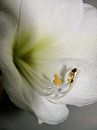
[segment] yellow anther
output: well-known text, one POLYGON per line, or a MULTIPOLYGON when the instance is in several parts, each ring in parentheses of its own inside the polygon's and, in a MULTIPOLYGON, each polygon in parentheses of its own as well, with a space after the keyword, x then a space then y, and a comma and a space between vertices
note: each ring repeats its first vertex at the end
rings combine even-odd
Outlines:
POLYGON ((62 83, 62 82, 58 75, 56 74, 55 73, 53 82, 56 86, 60 86, 62 83))

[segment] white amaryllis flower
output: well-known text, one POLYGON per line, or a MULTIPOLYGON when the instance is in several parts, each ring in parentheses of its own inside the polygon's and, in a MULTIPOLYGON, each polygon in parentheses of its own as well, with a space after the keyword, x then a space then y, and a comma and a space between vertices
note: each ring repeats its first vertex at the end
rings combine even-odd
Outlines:
POLYGON ((43 122, 50 124, 56 124, 61 122, 67 118, 69 111, 65 104, 80 106, 88 105, 97 101, 97 37, 97 10, 93 6, 83 3, 82 0, 1 0, 0 25, 0 69, 2 72, 2 82, 3 86, 8 94, 10 99, 19 107, 31 112, 33 111, 36 115, 40 124, 43 122))

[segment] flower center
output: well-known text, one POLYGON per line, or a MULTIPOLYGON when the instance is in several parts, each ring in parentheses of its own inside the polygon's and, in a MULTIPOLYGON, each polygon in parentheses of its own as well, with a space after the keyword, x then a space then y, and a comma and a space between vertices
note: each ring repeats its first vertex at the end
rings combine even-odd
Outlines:
MULTIPOLYGON (((40 62, 42 57, 41 56, 41 52, 43 55, 43 51, 50 47, 47 45, 51 45, 48 43, 51 43, 51 38, 49 41, 47 38, 41 39, 37 42, 34 42, 32 39, 32 35, 28 33, 23 33, 19 36, 18 40, 15 41, 13 48, 13 60, 15 65, 17 69, 21 75, 29 84, 29 85, 40 93, 46 95, 50 95, 55 94, 55 97, 61 95, 59 96, 66 94, 64 93, 68 92, 71 87, 71 86, 75 79, 76 78, 77 68, 75 68, 71 69, 67 76, 66 80, 65 77, 65 75, 61 77, 57 74, 54 74, 54 78, 52 82, 50 79, 50 76, 49 78, 46 74, 45 76, 45 70, 44 72, 45 65, 42 64, 44 63, 45 61, 46 63, 45 58, 43 63, 40 62), (43 70, 43 72, 41 72, 41 67, 42 67, 43 70), (40 65, 43 65, 43 68, 42 66, 40 65)), ((46 55, 45 56, 47 59, 46 55)), ((50 65, 50 62, 49 63, 50 65)))
POLYGON ((48 48, 49 44, 51 43, 51 39, 48 37, 46 37, 46 36, 38 40, 36 40, 33 36, 33 34, 25 31, 24 32, 20 32, 20 34, 17 40, 16 38, 14 43, 13 50, 13 59, 15 64, 19 71, 20 69, 20 67, 18 65, 18 61, 21 60, 30 66, 34 69, 38 69, 36 68, 39 67, 37 63, 37 61, 41 59, 42 58, 40 54, 46 49, 44 48, 48 48))
POLYGON ((77 68, 72 68, 74 69, 71 69, 69 73, 68 72, 67 77, 64 81, 64 83, 62 79, 61 81, 61 78, 56 74, 54 74, 53 84, 55 85, 55 89, 54 93, 47 98, 48 100, 51 99, 49 100, 54 99, 59 99, 67 94, 71 89, 72 84, 73 84, 75 79, 77 75, 77 70, 78 72, 77 68))
MULTIPOLYGON (((67 84, 70 85, 73 83, 76 76, 77 70, 77 68, 73 68, 68 74, 66 81, 67 84)), ((54 80, 53 81, 54 85, 58 86, 62 85, 62 81, 58 75, 56 74, 54 74, 54 80)))

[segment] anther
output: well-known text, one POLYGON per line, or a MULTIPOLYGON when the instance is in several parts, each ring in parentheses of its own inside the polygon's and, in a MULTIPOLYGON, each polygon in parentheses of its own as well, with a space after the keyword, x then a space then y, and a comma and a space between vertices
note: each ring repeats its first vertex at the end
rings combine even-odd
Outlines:
POLYGON ((56 74, 55 73, 53 82, 56 86, 60 86, 62 83, 62 82, 58 75, 56 74))
POLYGON ((69 72, 67 80, 68 84, 72 85, 71 84, 73 83, 76 76, 77 68, 74 68, 69 72))

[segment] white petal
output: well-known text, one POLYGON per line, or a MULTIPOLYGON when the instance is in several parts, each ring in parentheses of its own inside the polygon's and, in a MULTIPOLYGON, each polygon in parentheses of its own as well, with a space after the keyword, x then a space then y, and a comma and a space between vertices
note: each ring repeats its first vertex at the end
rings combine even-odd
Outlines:
POLYGON ((55 101, 58 103, 58 102, 60 103, 64 103, 78 106, 82 106, 87 105, 93 103, 97 101, 97 79, 96 81, 97 77, 97 67, 94 65, 90 63, 79 59, 75 60, 76 59, 71 59, 69 60, 65 60, 64 63, 65 64, 70 68, 72 69, 72 68, 76 67, 78 70, 78 72, 73 84, 72 84, 71 88, 72 87, 68 93, 64 95, 65 96, 61 99, 55 101))
POLYGON ((8 31, 10 31, 13 27, 15 23, 15 21, 11 18, 13 17, 11 17, 5 13, 1 11, 0 12, 0 45, 1 43, 3 38, 7 36, 8 35, 8 31), (11 28, 11 26, 12 26, 12 27, 11 28))
MULTIPOLYGON (((61 45, 64 49, 66 51, 62 51, 60 55, 63 54, 64 58, 68 58, 67 57, 71 58, 75 58, 82 59, 96 63, 97 63, 96 56, 97 58, 97 9, 96 9, 92 6, 85 4, 84 5, 84 12, 83 16, 82 21, 80 24, 78 31, 73 35, 71 36, 73 37, 69 39, 71 40, 65 41, 64 42, 63 46, 61 45)), ((60 47, 59 48, 60 50, 60 47)))
MULTIPOLYGON (((0 66, 2 66, 2 61, 3 59, 1 57, 6 55, 4 54, 2 56, 2 52, 5 53, 7 51, 8 53, 8 50, 10 54, 12 52, 10 51, 8 46, 10 43, 10 49, 12 45, 13 30, 15 30, 15 23, 13 19, 8 15, 6 13, 0 12, 0 62, 0 66)), ((6 63, 8 60, 7 58, 7 60, 6 63)))
MULTIPOLYGON (((11 96, 14 98, 13 96, 14 95, 18 95, 19 99, 21 99, 22 99, 21 92, 22 88, 23 87, 19 87, 23 84, 22 83, 21 79, 15 67, 13 62, 12 51, 14 36, 15 27, 12 20, 7 14, 3 13, 0 12, 0 27, 1 31, 0 36, 0 69, 2 72, 2 84, 4 85, 3 88, 4 86, 7 92, 8 90, 8 95, 10 92, 10 96, 11 96), (13 86, 12 88, 10 87, 12 83, 13 81, 13 86), (8 84, 7 88, 6 85, 3 84, 8 84), (17 93, 17 91, 19 91, 20 93, 17 93), (14 94, 12 95, 11 92, 12 92, 14 94), (11 71, 13 70, 13 73, 11 71), (13 74, 14 74, 14 76, 12 75, 13 74), (16 86, 17 83, 17 88, 16 86), (18 90, 16 91, 14 90, 18 90)), ((14 100, 19 100, 17 99, 14 100)), ((22 103, 20 103, 21 104, 22 106, 22 103)), ((18 101, 17 102, 19 103, 18 101)))
MULTIPOLYGON (((56 124, 61 122, 65 120, 67 117, 69 113, 69 111, 66 106, 65 104, 56 104, 52 103, 49 101, 44 97, 37 95, 32 86, 30 85, 29 84, 26 79, 24 79, 16 67, 13 61, 12 52, 12 46, 14 38, 14 28, 10 28, 10 26, 8 26, 8 30, 9 30, 6 36, 5 37, 5 42, 3 39, 2 42, 0 44, 1 45, 0 50, 0 67, 2 71, 2 82, 5 90, 9 96, 9 97, 14 104, 19 107, 24 109, 25 110, 35 113, 38 119, 39 123, 43 123, 44 122, 50 124, 56 124)), ((47 86, 49 85, 44 83, 45 86, 47 86)), ((38 84, 36 82, 36 88, 38 84)), ((39 85, 38 87, 40 87, 39 85)))
POLYGON ((75 49, 75 54, 73 55, 77 55, 74 57, 79 58, 81 58, 86 60, 89 61, 93 62, 97 64, 97 59, 96 61, 97 53, 97 9, 96 9, 92 6, 86 4, 85 6, 84 4, 84 14, 83 19, 80 26, 78 35, 80 36, 78 36, 79 40, 78 45, 76 49, 78 50, 78 53, 75 49))
MULTIPOLYGON (((5 87, 6 85, 4 85, 5 89, 7 89, 9 95, 10 92, 10 97, 11 97, 15 98, 13 96, 14 95, 18 95, 19 99, 23 99, 22 98, 21 94, 21 90, 24 89, 20 86, 22 86, 22 81, 18 72, 15 67, 13 62, 12 51, 14 36, 15 27, 14 24, 15 26, 13 19, 8 15, 2 12, 0 12, 0 69, 2 72, 2 84, 8 84, 8 85, 9 86, 5 87), (10 87, 12 83, 13 81, 13 86, 12 88, 10 87), (14 94, 12 96, 11 92, 14 94), (13 70, 13 73, 11 71, 13 70), (12 75, 13 74, 14 74, 14 76, 12 75), (19 93, 16 92, 18 91, 19 93), (17 84, 17 88, 16 86, 17 84)), ((19 100, 18 99, 13 99, 15 100, 19 100)), ((18 101, 16 102, 20 103, 18 101)), ((22 105, 22 103, 19 104, 22 105)))
POLYGON ((84 4, 84 11, 82 20, 80 24, 80 30, 81 36, 85 37, 83 38, 87 37, 85 38, 91 38, 89 37, 90 35, 92 39, 92 36, 94 39, 97 34, 97 9, 93 6, 88 4, 84 4))
POLYGON ((60 59, 65 58, 76 58, 84 60, 97 64, 97 59, 96 61, 97 53, 97 8, 96 10, 93 6, 86 4, 84 4, 84 11, 83 15, 82 20, 77 31, 68 39, 66 38, 68 37, 64 37, 64 39, 61 39, 53 44, 52 43, 52 48, 48 49, 50 48, 44 50, 42 54, 40 51, 39 55, 42 57, 46 57, 44 56, 48 53, 49 55, 47 56, 54 58, 55 60, 55 57, 60 59), (50 54, 49 52, 50 50, 50 54))
MULTIPOLYGON (((71 31, 72 34, 74 31, 78 26, 81 20, 83 12, 83 5, 82 0, 74 0, 76 1, 70 0, 50 0, 23 0, 22 3, 22 14, 21 12, 22 20, 22 24, 24 24, 24 27, 26 22, 27 28, 31 28, 32 27, 36 32, 36 28, 38 32, 39 30, 39 34, 43 34, 47 33, 51 32, 49 33, 55 32, 53 33, 58 34, 57 36, 61 35, 62 36, 66 35, 69 30, 69 36, 71 31)), ((15 10, 17 16, 19 10, 20 0, 8 0, 10 1, 4 0, 6 5, 10 6, 13 10, 15 10)))
MULTIPOLYGON (((65 104, 56 104, 52 103, 45 98, 45 96, 40 96, 37 94, 36 93, 23 77, 19 74, 14 65, 15 64, 10 63, 10 64, 7 68, 5 65, 2 67, 3 75, 3 85, 5 89, 8 94, 10 99, 19 107, 32 113, 33 112, 35 113, 38 119, 39 123, 43 123, 44 122, 50 124, 57 124, 65 120, 67 117, 69 113, 69 111, 66 106, 65 104)), ((46 83, 45 85, 47 85, 46 83)))
POLYGON ((44 97, 37 95, 29 85, 28 86, 24 80, 23 83, 25 84, 19 84, 20 82, 20 80, 18 80, 19 83, 16 83, 16 79, 15 79, 11 77, 11 81, 10 79, 5 79, 4 82, 5 82, 4 85, 5 89, 13 103, 19 107, 32 113, 34 112, 34 113, 37 117, 38 121, 41 125, 41 123, 53 124, 57 124, 62 122, 68 117, 69 111, 66 106, 65 104, 56 104, 52 103, 49 101, 44 97), (22 85, 20 86, 17 85, 22 85))
POLYGON ((26 97, 29 101, 30 104, 29 109, 31 109, 32 112, 33 110, 36 115, 38 119, 39 123, 55 124, 61 123, 62 122, 68 117, 69 111, 66 106, 65 104, 56 104, 52 103, 49 101, 44 97, 39 96, 36 94, 35 96, 35 92, 33 95, 33 91, 31 94, 31 90, 30 92, 29 90, 27 94, 27 90, 25 90, 26 96, 26 97))

